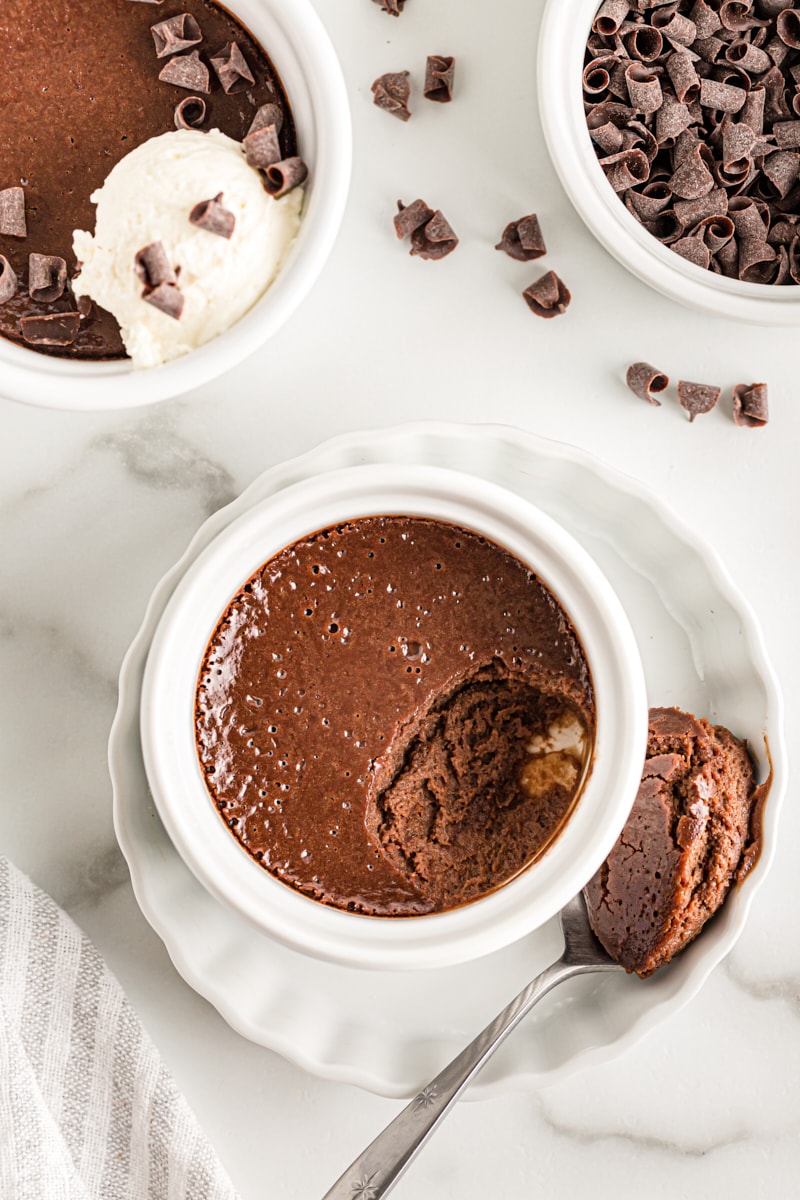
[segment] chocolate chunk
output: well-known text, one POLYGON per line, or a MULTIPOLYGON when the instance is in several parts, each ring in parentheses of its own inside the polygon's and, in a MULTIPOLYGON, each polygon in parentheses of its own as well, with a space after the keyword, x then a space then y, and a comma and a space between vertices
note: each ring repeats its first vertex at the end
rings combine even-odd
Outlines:
POLYGON ((175 124, 177 129, 195 129, 202 125, 206 117, 207 109, 206 103, 201 97, 191 96, 179 102, 175 110, 175 124))
POLYGON ((406 0, 373 0, 373 2, 379 4, 384 12, 395 17, 399 16, 404 10, 406 0))
POLYGON ((42 346, 66 347, 73 344, 79 332, 81 317, 76 311, 38 316, 28 316, 20 318, 20 330, 23 338, 29 345, 42 346))
POLYGON ((373 103, 378 107, 405 122, 410 118, 411 113, 408 107, 408 103, 410 96, 410 86, 408 82, 409 71, 386 73, 375 80, 371 86, 371 90, 373 94, 373 103))
POLYGON ((76 298, 76 308, 82 322, 90 323, 96 319, 96 307, 93 300, 89 296, 81 295, 76 298))
POLYGON ((453 96, 454 73, 456 59, 451 56, 432 55, 427 57, 425 81, 423 93, 426 98, 435 102, 446 103, 451 101, 453 96))
POLYGON ((766 383, 756 383, 749 385, 742 384, 735 386, 733 394, 733 414, 735 423, 740 427, 757 428, 765 426, 768 422, 769 417, 768 408, 768 391, 766 383))
POLYGON ((543 257, 546 253, 546 248, 540 227, 537 215, 531 214, 508 224, 503 232, 500 242, 495 246, 496 250, 503 251, 511 257, 519 261, 530 261, 543 257))
POLYGON ((663 393, 669 385, 669 377, 648 363, 642 362, 630 364, 626 373, 626 382, 631 391, 640 398, 646 400, 653 406, 661 406, 661 401, 657 399, 654 393, 663 393))
POLYGON ((222 206, 223 193, 219 193, 214 199, 203 201, 194 206, 189 217, 191 223, 208 232, 227 239, 231 238, 235 229, 236 219, 233 213, 222 206))
POLYGON ((279 135, 283 125, 283 113, 279 106, 275 104, 269 103, 260 107, 255 114, 248 130, 248 135, 273 125, 279 135))
POLYGON ((142 299, 172 319, 180 320, 185 302, 185 297, 175 283, 164 282, 152 289, 146 289, 142 294, 142 299))
POLYGON ((679 381, 677 386, 678 390, 678 397, 681 407, 689 414, 690 422, 693 422, 696 416, 711 411, 715 406, 721 393, 721 389, 713 386, 683 381, 679 381))
POLYGON ((177 284, 177 275, 171 265, 167 254, 162 242, 158 241, 150 244, 138 252, 135 257, 134 268, 138 277, 145 285, 145 289, 154 289, 164 283, 177 284))
POLYGON ((67 266, 64 258, 33 253, 29 257, 29 294, 32 299, 40 303, 47 304, 55 302, 63 295, 67 280, 67 266))
POLYGON ((203 36, 197 21, 191 14, 182 13, 161 22, 151 27, 151 32, 153 37, 158 58, 164 58, 196 45, 203 41, 203 36))
POLYGON ((292 157, 273 164, 267 167, 264 176, 264 186, 266 191, 277 200, 304 182, 308 174, 308 168, 302 159, 298 157, 292 157))
POLYGON ((565 312, 571 300, 571 294, 563 282, 555 272, 549 271, 528 287, 522 294, 532 312, 536 315, 548 319, 561 315, 565 312))
POLYGON ((200 92, 208 95, 210 88, 210 76, 208 67, 201 61, 198 50, 191 53, 171 58, 161 71, 158 77, 161 81, 180 87, 192 92, 200 92))
POLYGON ((18 186, 0 190, 0 235, 24 238, 28 235, 25 212, 25 194, 23 188, 18 186))
POLYGON ((257 169, 265 169, 281 160, 282 154, 278 136, 278 132, 274 124, 256 130, 246 135, 243 142, 246 159, 249 165, 257 169))
POLYGON ((0 304, 6 303, 9 300, 16 294, 18 286, 18 278, 7 258, 0 254, 0 304))
POLYGON ((458 244, 459 240, 440 210, 436 210, 428 221, 424 225, 420 225, 411 232, 411 255, 420 257, 426 260, 437 261, 447 256, 455 250, 458 244))
POLYGON ((256 82, 252 72, 237 42, 233 41, 227 44, 209 59, 226 94, 242 91, 256 82))
POLYGON ((410 235, 418 228, 426 224, 434 215, 433 211, 422 199, 417 199, 408 206, 403 205, 402 201, 397 201, 398 213, 393 219, 397 238, 402 239, 410 235))

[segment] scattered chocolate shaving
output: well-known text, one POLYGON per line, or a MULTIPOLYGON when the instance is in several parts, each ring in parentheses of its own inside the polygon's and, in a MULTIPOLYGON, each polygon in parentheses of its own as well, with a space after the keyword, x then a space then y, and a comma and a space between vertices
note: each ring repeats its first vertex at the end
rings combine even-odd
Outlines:
POLYGON ((66 347, 73 344, 79 332, 81 318, 77 311, 37 316, 28 316, 20 318, 20 330, 23 338, 29 345, 42 346, 66 347))
POLYGON ((408 82, 409 72, 404 71, 383 74, 372 83, 373 103, 378 107, 405 122, 409 120, 411 113, 408 107, 408 103, 410 96, 410 86, 408 82))
POLYGON ((243 145, 247 162, 252 167, 259 169, 265 169, 281 160, 282 154, 278 136, 278 131, 274 125, 269 125, 247 134, 243 141, 243 145))
POLYGON ((373 2, 379 4, 384 12, 395 17, 399 16, 404 10, 406 0, 373 0, 373 2))
POLYGON ((260 107, 255 114, 247 133, 251 134, 269 126, 274 126, 279 135, 283 125, 283 113, 280 107, 276 104, 268 103, 260 107))
POLYGON ((158 58, 164 58, 199 44, 204 39, 197 21, 191 14, 183 13, 167 19, 151 27, 151 32, 153 37, 158 58))
POLYGON ((679 402, 681 406, 689 415, 690 422, 693 422, 696 416, 711 411, 717 403, 721 393, 721 388, 713 386, 683 381, 679 381, 677 386, 679 402))
POLYGON ((150 244, 138 252, 135 257, 134 268, 138 277, 144 284, 146 289, 154 289, 164 283, 177 284, 177 275, 171 265, 167 254, 162 242, 158 241, 150 244))
POLYGON ((192 96, 186 98, 179 102, 175 109, 175 124, 177 129, 195 129, 201 126, 205 120, 207 112, 206 102, 200 97, 192 96))
POLYGON ((88 295, 81 295, 76 298, 76 308, 82 322, 91 323, 96 317, 96 307, 93 300, 88 295))
POLYGON ((177 284, 165 282, 152 289, 145 289, 142 295, 142 299, 172 319, 180 320, 186 299, 177 284))
POLYGON ((548 319, 561 315, 565 312, 571 300, 571 294, 563 282, 555 272, 549 271, 528 287, 522 294, 532 312, 536 315, 548 319))
POLYGON ((27 236, 27 228, 25 210, 25 193, 22 187, 16 186, 0 190, 0 235, 24 238, 27 236))
POLYGON ((435 102, 446 103, 451 101, 453 97, 454 74, 456 59, 451 56, 432 55, 427 57, 425 81, 423 91, 424 97, 435 102))
POLYGON ((298 157, 292 157, 268 166, 264 174, 264 186, 267 192, 275 198, 279 199, 304 182, 308 174, 308 168, 302 159, 298 157))
POLYGON ((769 417, 768 406, 768 391, 766 383, 756 383, 749 385, 740 384, 735 387, 733 393, 733 415, 735 423, 740 427, 757 428, 765 426, 768 422, 769 417))
POLYGON ((222 206, 223 193, 219 193, 214 199, 203 201, 194 206, 189 217, 191 223, 208 232, 227 239, 231 238, 235 228, 236 220, 235 215, 222 206))
POLYGON ((607 0, 598 8, 587 43, 582 76, 588 131, 602 169, 627 208, 652 236, 698 268, 750 283, 778 286, 800 283, 800 254, 784 231, 788 218, 800 218, 800 0, 607 0))
POLYGON ((519 261, 531 261, 543 257, 546 253, 546 248, 537 215, 531 214, 508 224, 504 230, 500 242, 495 246, 496 250, 503 251, 511 257, 519 261))
POLYGON ((654 406, 661 406, 661 401, 657 399, 655 393, 663 393, 669 385, 669 377, 650 364, 643 362, 637 362, 629 366, 626 373, 626 384, 634 394, 654 406))
POLYGON ((410 254, 431 261, 437 261, 446 257, 455 250, 458 245, 459 241, 452 228, 440 210, 436 210, 426 223, 418 226, 410 234, 411 246, 410 254))
POLYGON ((0 304, 6 303, 9 300, 16 294, 18 287, 18 278, 7 258, 0 254, 0 304))
POLYGON ((223 48, 209 59, 226 94, 238 92, 246 89, 248 85, 254 84, 255 79, 238 43, 234 41, 226 44, 223 48))
POLYGON ((67 283, 67 265, 65 260, 58 256, 50 256, 33 253, 29 257, 29 294, 32 299, 43 304, 53 303, 62 297, 67 283))
POLYGON ((417 229, 426 224, 434 215, 433 211, 422 199, 417 199, 410 205, 406 206, 398 199, 398 213, 394 218, 394 225, 397 237, 401 240, 410 235, 417 229))
POLYGON ((189 54, 172 57, 162 69, 158 76, 159 80, 185 89, 192 92, 200 92, 207 95, 210 91, 210 76, 208 67, 201 61, 198 50, 189 54))

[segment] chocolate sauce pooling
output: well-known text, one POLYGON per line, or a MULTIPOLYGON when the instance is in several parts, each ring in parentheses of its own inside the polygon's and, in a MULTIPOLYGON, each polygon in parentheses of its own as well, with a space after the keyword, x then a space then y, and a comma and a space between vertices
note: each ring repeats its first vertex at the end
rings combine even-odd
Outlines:
POLYGON ((319 532, 285 549, 262 567, 234 597, 215 630, 202 664, 196 694, 196 742, 209 793, 232 833, 255 859, 282 881, 326 904, 375 916, 409 916, 452 908, 486 894, 516 874, 548 846, 569 817, 584 776, 595 728, 591 676, 578 636, 557 599, 521 561, 480 535, 433 519, 371 516, 319 532), (539 753, 555 730, 562 740, 552 753, 539 753), (584 739, 577 757, 570 747, 575 728, 584 739))
MULTIPOLYGON (((207 0, 169 0, 161 5, 117 0, 2 0, 0 7, 0 61, 3 65, 0 107, 0 189, 22 185, 25 191, 28 236, 24 239, 0 236, 0 253, 9 260, 21 283, 14 300, 0 305, 0 335, 25 345, 20 333, 20 317, 76 310, 70 290, 56 303, 40 304, 28 296, 28 256, 33 253, 64 257, 72 278, 76 265, 71 243, 74 229, 95 230, 95 207, 88 199, 124 155, 152 137, 175 129, 175 107, 191 93, 157 79, 168 59, 158 59, 150 26, 184 12, 194 17, 204 36, 198 49, 204 62, 228 42, 237 41, 257 81, 245 90, 225 95, 212 69, 204 129, 218 128, 238 141, 245 136, 256 110, 265 103, 278 104, 285 115, 280 142, 285 156, 296 153, 295 132, 282 86, 264 50, 224 8, 207 0)), ((83 359, 124 358, 125 353, 116 319, 95 307, 91 318, 83 321, 76 341, 70 347, 37 348, 38 352, 83 359)))

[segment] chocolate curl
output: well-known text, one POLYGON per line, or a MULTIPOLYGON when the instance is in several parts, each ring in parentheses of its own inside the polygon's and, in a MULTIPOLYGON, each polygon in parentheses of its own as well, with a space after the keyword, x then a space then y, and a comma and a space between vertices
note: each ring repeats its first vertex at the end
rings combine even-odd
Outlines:
POLYGON ((587 119, 587 123, 591 138, 605 155, 611 155, 620 151, 623 146, 623 136, 621 130, 601 114, 590 113, 587 119))
POLYGON ((69 312, 36 316, 28 316, 20 318, 20 331, 25 342, 31 345, 40 346, 65 347, 73 344, 79 332, 81 318, 77 312, 69 312))
POLYGON ((726 245, 721 248, 712 263, 712 268, 715 264, 719 269, 719 273, 727 277, 734 279, 738 279, 738 245, 736 239, 732 238, 726 245))
POLYGON ((626 205, 642 222, 653 221, 672 203, 672 193, 668 185, 660 180, 647 185, 639 192, 631 188, 625 195, 624 200, 626 205))
POLYGON ((630 365, 626 373, 626 384, 633 393, 653 406, 661 406, 661 401, 657 399, 655 393, 663 393, 669 385, 669 377, 647 362, 638 362, 630 365))
POLYGON ((698 54, 700 59, 708 64, 712 64, 716 63, 724 52, 726 43, 719 38, 713 36, 706 39, 698 40, 693 44, 692 49, 694 53, 698 54))
POLYGON ((143 300, 174 320, 180 320, 185 303, 185 297, 178 287, 173 283, 164 282, 151 290, 145 290, 142 295, 143 300))
POLYGON ((701 238, 711 255, 715 255, 734 237, 735 229, 733 222, 727 215, 715 215, 706 218, 697 224, 691 232, 692 237, 701 238))
POLYGON ((206 118, 207 108, 205 101, 201 97, 191 96, 179 102, 175 109, 175 125, 178 130, 195 129, 200 127, 206 118))
POLYGON ((700 89, 699 102, 705 108, 715 109, 722 112, 735 113, 739 112, 746 102, 747 94, 745 90, 720 81, 705 78, 700 81, 700 89))
POLYGON ((700 97, 700 81, 693 61, 689 54, 677 51, 669 55, 666 61, 666 69, 673 86, 677 100, 688 105, 700 97))
POLYGON ((771 17, 777 16, 782 11, 793 7, 795 0, 760 0, 760 9, 764 15, 771 17))
POLYGON ((191 53, 171 58, 159 74, 159 80, 185 89, 192 92, 200 92, 207 95, 210 91, 210 75, 207 67, 200 59, 198 50, 191 53))
POLYGON ((725 0, 720 9, 720 20, 726 29, 735 32, 742 32, 749 29, 768 25, 769 21, 762 21, 752 16, 753 0, 725 0))
POLYGON ((770 182, 779 197, 785 198, 796 183, 800 174, 800 155, 797 151, 785 150, 774 153, 765 159, 763 173, 770 182))
POLYGON ((197 21, 191 14, 183 13, 172 17, 151 27, 151 31, 155 45, 157 58, 164 58, 202 42, 203 36, 197 21))
POLYGON ((243 144, 246 160, 251 167, 258 169, 264 169, 280 161, 282 156, 277 129, 272 125, 247 134, 244 139, 243 144))
POLYGON ((214 199, 203 201, 194 206, 190 213, 189 219, 192 224, 212 234, 228 239, 232 237, 235 228, 236 220, 235 215, 222 206, 223 193, 219 193, 214 199))
POLYGON ((771 68, 773 61, 767 53, 744 39, 739 39, 728 46, 725 57, 728 62, 752 74, 762 74, 771 68))
POLYGON ((248 130, 248 135, 257 132, 261 129, 271 126, 275 127, 277 133, 280 134, 283 126, 283 113, 281 109, 277 104, 268 103, 259 107, 255 114, 248 130))
POLYGON ((674 209, 676 215, 684 228, 690 228, 709 217, 725 216, 728 211, 728 194, 723 188, 718 188, 704 196, 693 200, 680 200, 675 202, 674 209))
POLYGON ((537 215, 531 214, 508 224, 504 230, 500 242, 495 246, 496 250, 503 251, 511 257, 519 261, 532 261, 544 256, 547 252, 537 215))
POLYGON ((776 273, 777 268, 776 263, 777 255, 775 249, 764 240, 748 239, 742 239, 739 245, 739 277, 743 282, 756 283, 771 283, 776 273))
POLYGON ((775 144, 778 149, 796 148, 800 146, 800 120, 795 121, 778 122, 773 125, 772 132, 775 138, 775 144))
POLYGON ((689 15, 695 25, 697 33, 697 39, 707 39, 717 32, 723 25, 716 10, 710 7, 706 0, 696 0, 694 5, 689 15))
POLYGON ((447 103, 451 101, 453 96, 454 74, 456 59, 451 56, 443 56, 433 55, 427 57, 425 80, 423 94, 427 99, 441 103, 447 103))
POLYGON ((637 148, 642 149, 651 165, 658 153, 660 147, 654 135, 643 122, 631 121, 627 130, 623 132, 623 149, 637 148))
POLYGON ((406 0, 373 0, 373 2, 379 4, 384 12, 390 15, 397 17, 404 11, 404 7, 406 0))
POLYGON ((428 223, 434 215, 433 210, 421 199, 417 199, 408 206, 403 205, 402 200, 397 202, 398 212, 393 221, 397 238, 401 240, 410 235, 417 229, 428 223))
POLYGON ((747 124, 756 135, 762 135, 764 128, 764 119, 766 92, 762 86, 751 90, 748 94, 739 119, 740 124, 747 124))
POLYGON ((18 286, 18 279, 11 265, 5 256, 0 255, 0 304, 6 303, 16 294, 18 286))
POLYGON ((640 150, 633 149, 623 151, 617 154, 599 160, 613 189, 618 192, 623 192, 630 188, 648 181, 650 166, 646 155, 640 150))
POLYGON ((22 187, 18 186, 0 190, 0 235, 23 238, 27 237, 27 231, 25 207, 25 194, 22 187))
POLYGON ((756 140, 756 136, 748 124, 733 124, 729 122, 723 127, 722 138, 722 162, 727 168, 743 160, 748 166, 751 159, 751 151, 756 140))
POLYGON ((674 194, 683 199, 695 199, 705 195, 714 188, 714 178, 704 160, 701 146, 698 144, 690 155, 685 159, 674 173, 670 181, 670 185, 674 194))
POLYGON ((627 17, 631 6, 628 0, 604 0, 592 24, 592 31, 606 37, 615 35, 627 17))
POLYGON ((536 315, 546 319, 550 319, 563 314, 571 302, 571 294, 563 282, 555 272, 549 271, 529 286, 522 294, 531 311, 536 315))
POLYGON ((649 64, 659 58, 663 50, 663 37, 658 30, 650 26, 636 25, 624 38, 625 46, 631 58, 649 64))
POLYGON ((754 383, 750 385, 739 384, 733 388, 733 417, 737 426, 748 428, 760 428, 765 426, 769 421, 768 400, 768 391, 766 383, 754 383))
POLYGON ((736 197, 729 202, 729 214, 733 220, 738 238, 742 240, 750 239, 757 240, 762 240, 766 238, 767 230, 767 224, 762 215, 759 207, 752 197, 736 197))
POLYGON ((656 114, 656 123, 655 134, 657 142, 663 147, 672 143, 691 125, 693 120, 692 115, 687 104, 681 102, 669 93, 665 93, 663 104, 656 114))
POLYGON ((669 245, 682 236, 684 231, 683 227, 672 211, 666 211, 651 221, 642 221, 643 227, 664 245, 669 245))
POLYGON ((134 269, 138 277, 145 285, 145 289, 153 289, 164 283, 177 284, 177 275, 171 265, 165 249, 162 242, 158 241, 150 244, 137 253, 134 260, 134 269))
POLYGON ((409 71, 387 73, 377 78, 371 85, 374 105, 405 122, 410 119, 411 113, 408 106, 410 96, 409 71))
POLYGON ((303 183, 308 175, 308 168, 302 159, 298 157, 292 157, 270 165, 266 170, 264 178, 264 186, 266 191, 276 199, 280 198, 303 183))
POLYGON ((459 239, 440 210, 436 210, 426 224, 418 227, 411 233, 411 247, 410 254, 431 261, 439 261, 454 251, 459 243, 459 239))
POLYGON ((40 303, 47 304, 55 302, 62 297, 67 281, 67 266, 65 260, 58 256, 49 256, 32 253, 29 257, 29 294, 32 299, 40 303))
POLYGON ((679 14, 671 5, 667 8, 659 9, 652 14, 651 21, 652 26, 660 31, 662 36, 673 42, 690 48, 697 38, 697 29, 694 23, 687 17, 679 14))
POLYGON ((625 72, 625 76, 628 93, 632 107, 637 111, 646 115, 658 111, 663 101, 661 85, 656 73, 639 63, 630 63, 625 72))
POLYGON ((689 415, 690 422, 693 422, 696 416, 709 412, 715 407, 721 393, 721 389, 717 387, 684 381, 679 381, 677 386, 679 403, 689 415))
POLYGON ((685 236, 671 244, 670 249, 681 257, 695 265, 706 270, 710 267, 711 254, 703 239, 692 236, 685 236))
POLYGON ((255 79, 249 66, 237 42, 233 41, 227 44, 209 59, 226 94, 236 93, 255 83, 255 79))
POLYGON ((594 60, 585 67, 583 73, 583 90, 590 96, 600 95, 608 90, 610 82, 610 71, 618 65, 618 59, 614 56, 609 56, 594 60))
POLYGON ((778 14, 776 22, 776 31, 778 36, 785 45, 793 49, 800 49, 800 13, 793 9, 789 9, 778 14))

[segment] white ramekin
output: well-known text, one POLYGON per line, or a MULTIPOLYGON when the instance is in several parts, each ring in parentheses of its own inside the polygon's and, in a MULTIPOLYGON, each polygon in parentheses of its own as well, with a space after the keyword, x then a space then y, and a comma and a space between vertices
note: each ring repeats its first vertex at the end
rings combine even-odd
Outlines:
POLYGON ((483 956, 518 939, 547 921, 588 881, 607 855, 627 817, 639 783, 647 733, 647 704, 643 673, 636 642, 623 608, 603 574, 582 547, 547 515, 508 490, 470 475, 437 467, 382 465, 353 467, 323 474, 281 490, 234 521, 192 564, 174 592, 154 635, 143 682, 140 722, 145 767, 157 810, 175 847, 203 887, 270 936, 299 951, 359 968, 412 969, 449 965, 483 956), (232 596, 265 561, 303 536, 351 518, 379 514, 435 517, 479 532, 506 547, 534 570, 562 602, 580 635, 594 680, 598 722, 592 768, 570 821, 547 853, 518 877, 489 896, 454 911, 406 920, 366 917, 331 909, 291 889, 255 863, 225 827, 206 788, 194 742, 194 700, 198 674, 209 639, 232 596))
POLYGON ((292 314, 316 281, 337 237, 346 202, 352 162, 352 132, 348 99, 339 63, 326 31, 308 0, 226 0, 226 7, 247 27, 269 56, 284 85, 297 128, 299 151, 310 167, 301 231, 277 279, 258 303, 236 325, 206 345, 177 360, 155 368, 134 371, 128 361, 101 363, 50 357, 0 338, 0 395, 41 407, 80 410, 102 410, 146 405, 178 395, 218 377, 262 346, 292 314))
POLYGON ((586 124, 581 83, 586 42, 601 0, 549 0, 541 24, 538 61, 538 91, 541 122, 551 157, 564 188, 582 219, 605 248, 636 276, 669 298, 704 312, 769 326, 791 326, 800 324, 800 286, 772 287, 733 280, 694 265, 661 244, 639 224, 610 186, 598 162, 586 124))

